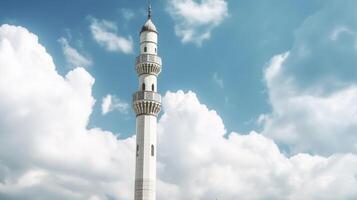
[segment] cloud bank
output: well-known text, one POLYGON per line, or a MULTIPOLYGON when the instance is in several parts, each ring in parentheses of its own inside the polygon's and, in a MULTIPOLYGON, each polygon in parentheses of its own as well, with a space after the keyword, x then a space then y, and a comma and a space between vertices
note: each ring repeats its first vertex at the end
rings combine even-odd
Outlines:
POLYGON ((106 199, 106 195, 110 194, 121 199, 129 199, 132 188, 130 180, 133 173, 133 167, 128 160, 132 160, 134 140, 131 138, 117 142, 116 136, 111 133, 96 129, 86 129, 95 99, 91 96, 94 79, 84 68, 76 68, 63 77, 57 73, 52 58, 38 42, 38 37, 23 28, 3 24, 0 28, 0 112, 1 116, 0 125, 0 199, 106 199))
POLYGON ((171 194, 175 194, 172 199, 226 199, 230 200, 243 199, 329 199, 352 199, 357 197, 357 193, 354 189, 357 185, 356 174, 357 156, 353 154, 333 155, 329 157, 313 156, 306 154, 298 154, 288 157, 281 152, 273 140, 253 132, 247 135, 243 135, 233 132, 225 139, 226 131, 222 120, 216 112, 208 109, 205 105, 201 104, 193 92, 186 93, 179 91, 175 93, 166 93, 163 103, 165 112, 159 122, 158 144, 159 150, 159 173, 160 180, 169 183, 170 194, 162 194, 159 188, 160 199, 164 199, 171 194))

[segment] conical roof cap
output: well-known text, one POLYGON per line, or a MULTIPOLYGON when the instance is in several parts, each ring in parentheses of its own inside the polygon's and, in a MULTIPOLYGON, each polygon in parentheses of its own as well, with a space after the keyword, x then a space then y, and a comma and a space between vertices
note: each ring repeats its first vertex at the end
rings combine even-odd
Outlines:
POLYGON ((156 32, 157 34, 157 30, 156 27, 152 21, 150 17, 143 26, 140 33, 141 33, 145 31, 149 31, 156 32))

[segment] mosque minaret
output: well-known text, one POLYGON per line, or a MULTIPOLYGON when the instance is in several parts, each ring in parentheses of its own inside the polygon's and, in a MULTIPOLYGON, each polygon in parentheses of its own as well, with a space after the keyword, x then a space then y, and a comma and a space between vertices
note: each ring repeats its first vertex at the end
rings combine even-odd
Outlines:
POLYGON ((138 91, 133 96, 133 107, 136 114, 136 158, 135 181, 135 185, 134 200, 156 200, 156 149, 157 116, 161 109, 161 97, 157 90, 157 78, 161 71, 162 67, 161 58, 157 55, 158 49, 158 32, 151 18, 151 6, 149 6, 148 13, 148 18, 146 22, 143 26, 140 32, 140 54, 136 59, 136 71, 139 78, 139 82, 138 91))

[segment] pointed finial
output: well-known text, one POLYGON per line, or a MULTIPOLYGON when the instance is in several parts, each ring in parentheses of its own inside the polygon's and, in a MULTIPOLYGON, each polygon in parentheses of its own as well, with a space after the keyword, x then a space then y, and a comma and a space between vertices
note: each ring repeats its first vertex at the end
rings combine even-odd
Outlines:
POLYGON ((151 19, 152 14, 151 5, 152 4, 149 4, 148 9, 148 19, 151 19))

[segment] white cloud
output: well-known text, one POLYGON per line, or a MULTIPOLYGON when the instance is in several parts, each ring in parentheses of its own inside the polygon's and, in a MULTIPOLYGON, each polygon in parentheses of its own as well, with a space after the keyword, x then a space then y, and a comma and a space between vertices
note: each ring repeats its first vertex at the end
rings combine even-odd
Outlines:
POLYGON ((102 114, 105 115, 110 112, 116 110, 122 113, 128 113, 129 109, 129 105, 128 103, 123 101, 115 96, 108 94, 102 100, 102 107, 101 105, 102 110, 102 114))
POLYGON ((118 35, 118 29, 114 22, 109 21, 105 20, 100 20, 93 18, 91 18, 90 30, 95 41, 102 46, 108 51, 115 52, 119 52, 127 54, 133 53, 133 44, 132 37, 130 36, 126 38, 122 36, 118 35))
POLYGON ((61 45, 67 64, 72 68, 77 67, 87 67, 92 65, 93 64, 91 58, 85 56, 80 53, 67 42, 69 41, 65 38, 62 37, 58 40, 61 45))
MULTIPOLYGON (((170 199, 225 199, 229 200, 244 199, 287 199, 294 200, 305 199, 309 200, 322 199, 352 199, 357 197, 356 185, 357 181, 354 177, 357 172, 357 156, 353 154, 339 155, 334 155, 330 157, 313 156, 306 154, 299 154, 289 157, 282 154, 277 146, 272 140, 253 132, 247 135, 241 135, 237 133, 230 133, 229 138, 224 138, 226 131, 222 120, 215 111, 210 110, 199 102, 195 94, 191 92, 185 93, 179 91, 175 93, 167 93, 163 101, 164 113, 159 122, 158 133, 159 149, 159 167, 158 174, 161 180, 170 185, 176 195, 170 199)), ((158 190, 160 199, 164 199, 165 194, 158 190)))
POLYGON ((86 129, 94 102, 91 92, 94 79, 82 68, 76 68, 63 77, 57 73, 52 58, 38 42, 38 38, 21 27, 2 25, 0 29, 0 112, 1 116, 0 127, 0 199, 89 199, 93 198, 104 199, 106 194, 122 199, 129 199, 132 190, 131 177, 133 173, 133 162, 127 162, 133 158, 132 149, 135 141, 132 137, 118 142, 116 136, 111 133, 96 129, 86 129))
POLYGON ((220 88, 224 88, 224 84, 223 79, 219 77, 217 73, 215 72, 213 75, 212 79, 214 83, 218 85, 220 88))
POLYGON ((273 58, 270 65, 267 69, 265 74, 269 93, 269 97, 273 110, 272 114, 262 115, 260 122, 264 125, 264 129, 263 133, 288 146, 294 152, 310 152, 322 154, 329 154, 337 152, 357 152, 357 135, 353 133, 357 130, 357 86, 353 85, 335 91, 328 95, 315 92, 303 91, 298 90, 291 79, 283 73, 284 63, 289 58, 289 54, 279 55, 273 58))
POLYGON ((199 1, 189 0, 169 0, 168 4, 168 12, 176 22, 175 29, 176 35, 179 36, 184 43, 192 42, 198 45, 201 45, 203 41, 209 39, 211 35, 211 31, 216 27, 221 24, 224 19, 228 16, 228 8, 226 0, 203 0, 199 1))
POLYGON ((299 152, 308 152, 323 155, 330 155, 336 153, 357 153, 357 93, 356 68, 357 62, 355 44, 357 37, 357 25, 356 20, 357 14, 353 8, 357 6, 357 2, 348 0, 343 3, 339 1, 330 1, 317 13, 309 17, 295 33, 295 39, 293 47, 288 53, 275 56, 271 61, 269 66, 265 72, 265 78, 268 89, 269 97, 272 108, 272 113, 265 114, 260 117, 260 121, 264 129, 263 133, 294 153, 299 152), (338 17, 332 13, 341 13, 338 17))

